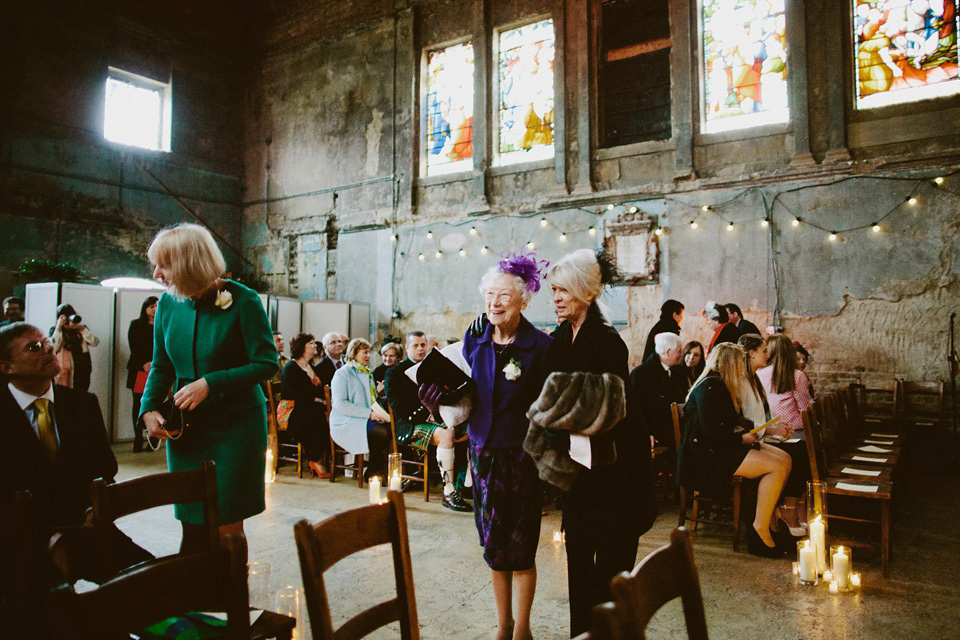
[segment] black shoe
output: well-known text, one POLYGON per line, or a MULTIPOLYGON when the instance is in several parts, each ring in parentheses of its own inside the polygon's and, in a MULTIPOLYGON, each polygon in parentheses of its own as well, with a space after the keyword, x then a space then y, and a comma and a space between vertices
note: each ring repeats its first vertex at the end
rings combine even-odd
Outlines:
POLYGON ((747 539, 748 545, 748 552, 752 555, 769 558, 780 558, 784 556, 785 550, 779 543, 772 547, 768 546, 760 537, 751 523, 748 527, 747 539))
POLYGON ((455 489, 453 492, 443 497, 442 504, 443 507, 459 512, 472 512, 473 510, 472 506, 465 502, 457 491, 455 489))
POLYGON ((472 491, 472 487, 468 487, 464 486, 459 492, 462 498, 466 500, 473 500, 472 491))

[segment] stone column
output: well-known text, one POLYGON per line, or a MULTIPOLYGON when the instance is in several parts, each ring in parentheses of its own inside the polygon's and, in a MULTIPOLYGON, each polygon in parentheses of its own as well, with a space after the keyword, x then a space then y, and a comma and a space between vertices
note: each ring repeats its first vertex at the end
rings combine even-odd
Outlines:
POLYGON ((786 31, 788 58, 788 99, 794 138, 794 154, 790 164, 797 167, 814 166, 816 162, 811 152, 809 129, 809 119, 806 32, 806 0, 793 0, 786 3, 786 31))
POLYGON ((671 47, 670 58, 672 135, 675 149, 675 166, 674 177, 678 180, 696 179, 693 156, 693 120, 699 112, 694 97, 700 93, 692 88, 699 77, 699 57, 693 55, 693 35, 696 31, 690 0, 676 0, 670 3, 670 27, 671 47))

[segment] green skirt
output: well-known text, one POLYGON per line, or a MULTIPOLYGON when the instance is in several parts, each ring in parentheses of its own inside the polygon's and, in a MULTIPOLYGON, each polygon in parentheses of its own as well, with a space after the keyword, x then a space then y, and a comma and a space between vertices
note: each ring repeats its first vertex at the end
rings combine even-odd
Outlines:
MULTIPOLYGON (((167 442, 168 470, 173 471, 200 470, 203 460, 214 460, 216 466, 219 525, 234 523, 265 511, 265 487, 264 483, 267 424, 265 404, 241 412, 215 419, 224 422, 200 426, 191 425, 178 440, 167 442)), ((203 512, 201 503, 175 504, 175 517, 182 522, 198 525, 203 525, 203 512)))

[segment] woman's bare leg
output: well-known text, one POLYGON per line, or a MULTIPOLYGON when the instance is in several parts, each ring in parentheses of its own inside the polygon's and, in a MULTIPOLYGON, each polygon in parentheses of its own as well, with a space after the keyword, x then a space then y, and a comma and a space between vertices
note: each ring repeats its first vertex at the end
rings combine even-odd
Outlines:
POLYGON ((514 572, 492 570, 492 579, 498 618, 498 625, 497 640, 509 640, 513 637, 514 621, 512 611, 512 584, 514 572))
POLYGON ((532 635, 530 627, 530 616, 536 589, 537 573, 535 565, 532 569, 513 572, 518 599, 517 606, 517 617, 512 640, 532 640, 532 635))
POLYGON ((751 449, 734 474, 746 478, 760 478, 755 518, 753 525, 760 538, 769 546, 774 546, 774 542, 770 533, 771 518, 791 468, 791 462, 788 455, 785 459, 772 452, 775 448, 762 444, 760 450, 751 449))

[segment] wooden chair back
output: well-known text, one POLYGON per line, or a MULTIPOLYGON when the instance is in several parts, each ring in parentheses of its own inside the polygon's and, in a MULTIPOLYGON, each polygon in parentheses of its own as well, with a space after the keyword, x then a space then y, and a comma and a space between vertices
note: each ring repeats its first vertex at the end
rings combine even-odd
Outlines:
POLYGON ((150 475, 108 485, 103 479, 94 480, 92 486, 93 519, 102 579, 111 578, 119 570, 114 540, 114 522, 121 517, 160 506, 178 503, 202 503, 204 516, 204 537, 207 551, 213 551, 219 548, 220 541, 217 502, 216 472, 214 462, 206 459, 199 470, 173 472, 150 475))
POLYGON ((225 611, 227 615, 226 638, 250 639, 250 625, 246 559, 247 545, 242 533, 226 536, 222 548, 202 553, 164 558, 124 572, 90 591, 75 594, 71 585, 65 585, 51 591, 48 597, 48 612, 52 625, 65 637, 76 637, 81 629, 84 637, 109 638, 128 638, 131 632, 135 633, 154 623, 192 611, 225 611))
POLYGON ((859 385, 862 399, 861 410, 866 421, 873 421, 896 422, 901 416, 901 381, 895 378, 869 385, 859 385))
POLYGON ((903 419, 911 424, 937 425, 941 424, 945 413, 945 385, 943 381, 902 381, 902 387, 903 393, 901 406, 903 419))
POLYGON ((277 406, 274 399, 275 390, 272 381, 266 381, 267 392, 268 433, 276 436, 277 447, 274 458, 277 468, 281 462, 290 462, 296 464, 298 477, 303 478, 303 464, 302 447, 299 442, 291 441, 292 436, 287 436, 285 431, 280 431, 277 416, 277 406))
POLYGON ((629 574, 623 573, 613 578, 611 585, 613 606, 594 609, 594 622, 614 640, 643 640, 648 623, 655 613, 667 603, 677 598, 681 599, 688 638, 692 640, 707 640, 708 632, 699 578, 689 532, 683 527, 671 531, 669 544, 651 553, 638 564, 629 574))
POLYGON ((401 638, 405 640, 418 640, 419 630, 405 509, 402 492, 388 491, 386 503, 362 507, 341 513, 317 524, 302 520, 295 525, 294 530, 312 632, 315 640, 349 640, 364 637, 379 628, 395 621, 399 621, 401 638), (392 546, 397 597, 362 611, 334 631, 324 577, 324 573, 342 559, 365 549, 387 543, 392 546))
POLYGON ((802 423, 804 427, 805 439, 811 474, 811 480, 814 482, 820 482, 821 475, 826 472, 828 465, 822 442, 821 435, 820 425, 813 410, 809 407, 801 412, 802 423))

